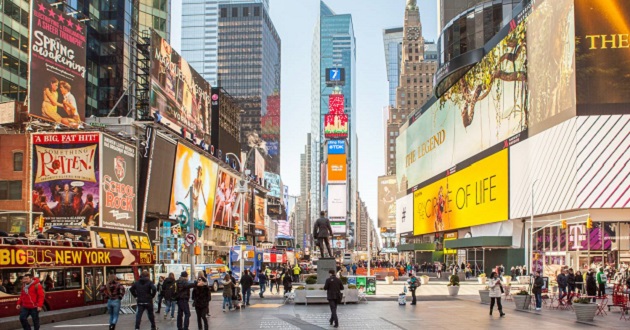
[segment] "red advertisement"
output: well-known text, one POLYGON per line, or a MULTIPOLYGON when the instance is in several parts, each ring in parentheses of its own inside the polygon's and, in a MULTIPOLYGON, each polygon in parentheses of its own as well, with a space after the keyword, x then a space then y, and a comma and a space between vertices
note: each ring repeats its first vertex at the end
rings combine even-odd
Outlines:
POLYGON ((348 115, 344 114, 326 114, 324 121, 324 133, 326 138, 346 138, 348 135, 348 115))
POLYGON ((15 246, 9 246, 0 250, 0 267, 32 267, 55 266, 59 267, 70 266, 116 266, 145 265, 153 265, 153 254, 149 251, 141 251, 121 249, 122 250, 110 249, 90 249, 55 247, 15 246))
POLYGON ((333 94, 329 95, 329 114, 336 115, 340 115, 344 114, 344 95, 342 94, 333 94))

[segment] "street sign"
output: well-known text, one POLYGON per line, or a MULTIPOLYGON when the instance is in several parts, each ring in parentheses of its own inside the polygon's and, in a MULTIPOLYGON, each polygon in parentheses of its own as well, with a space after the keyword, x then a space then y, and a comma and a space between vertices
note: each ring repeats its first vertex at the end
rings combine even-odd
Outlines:
POLYGON ((197 239, 196 235, 193 233, 188 233, 187 235, 186 233, 185 239, 186 245, 189 246, 195 243, 197 239))
POLYGON ((242 236, 237 238, 237 244, 247 244, 248 242, 246 238, 242 236))

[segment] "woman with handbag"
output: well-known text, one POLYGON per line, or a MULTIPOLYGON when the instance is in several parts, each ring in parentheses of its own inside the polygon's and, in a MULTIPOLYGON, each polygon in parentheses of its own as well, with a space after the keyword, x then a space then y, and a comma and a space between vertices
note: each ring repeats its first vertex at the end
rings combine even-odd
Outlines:
POLYGON ((211 292, 205 277, 199 277, 197 284, 193 289, 192 293, 193 303, 197 316, 198 328, 200 330, 208 330, 208 321, 207 317, 209 308, 209 303, 211 299, 211 292), (203 329, 202 326, 202 320, 203 322, 203 329))
POLYGON ((489 297, 491 298, 490 313, 491 316, 494 308, 495 302, 496 301, 501 318, 506 314, 502 312, 501 296, 504 290, 501 281, 496 272, 492 272, 490 276, 489 285, 489 297))

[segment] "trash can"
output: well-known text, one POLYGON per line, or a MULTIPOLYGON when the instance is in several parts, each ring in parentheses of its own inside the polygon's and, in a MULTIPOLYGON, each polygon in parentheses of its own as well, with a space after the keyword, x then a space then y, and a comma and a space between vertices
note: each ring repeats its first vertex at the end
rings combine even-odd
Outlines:
POLYGON ((385 279, 386 284, 393 284, 394 278, 394 276, 386 276, 385 279))

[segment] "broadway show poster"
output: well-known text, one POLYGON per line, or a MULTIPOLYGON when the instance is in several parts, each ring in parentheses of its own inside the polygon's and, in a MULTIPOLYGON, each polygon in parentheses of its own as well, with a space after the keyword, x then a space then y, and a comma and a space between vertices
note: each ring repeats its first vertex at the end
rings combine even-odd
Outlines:
POLYGON ((238 195, 236 191, 237 178, 230 175, 226 172, 220 169, 217 183, 213 221, 214 226, 229 228, 233 228, 234 224, 233 214, 235 210, 238 195))
POLYGON ((71 127, 76 127, 85 119, 86 71, 86 28, 84 24, 52 7, 46 1, 38 0, 32 0, 31 16, 30 53, 31 57, 29 75, 29 114, 71 127))
POLYGON ((187 213, 194 219, 200 219, 205 221, 207 226, 211 225, 217 180, 218 165, 185 145, 178 143, 173 180, 172 191, 169 212, 169 216, 174 219, 182 215, 188 218, 187 213))
POLYGON ((184 58, 173 49, 171 45, 152 30, 151 45, 151 65, 150 72, 151 82, 150 105, 152 114, 158 118, 161 123, 166 124, 172 129, 185 133, 186 137, 191 137, 195 139, 195 143, 199 143, 203 139, 210 142, 211 120, 211 88, 210 84, 197 73, 184 58))
POLYGON ((83 227, 100 225, 98 218, 100 202, 99 185, 100 172, 99 168, 100 154, 99 147, 100 133, 55 133, 51 134, 32 134, 33 154, 32 161, 33 176, 32 211, 43 214, 44 223, 36 222, 33 227, 33 231, 41 231, 52 226, 62 226, 83 227))
POLYGON ((136 147, 105 135, 103 135, 102 147, 103 153, 103 168, 102 187, 103 205, 101 219, 102 227, 136 230, 136 209, 137 205, 136 188, 136 147))
POLYGON ((259 195, 255 195, 254 203, 255 219, 255 228, 258 229, 264 230, 265 228, 265 199, 259 195))

